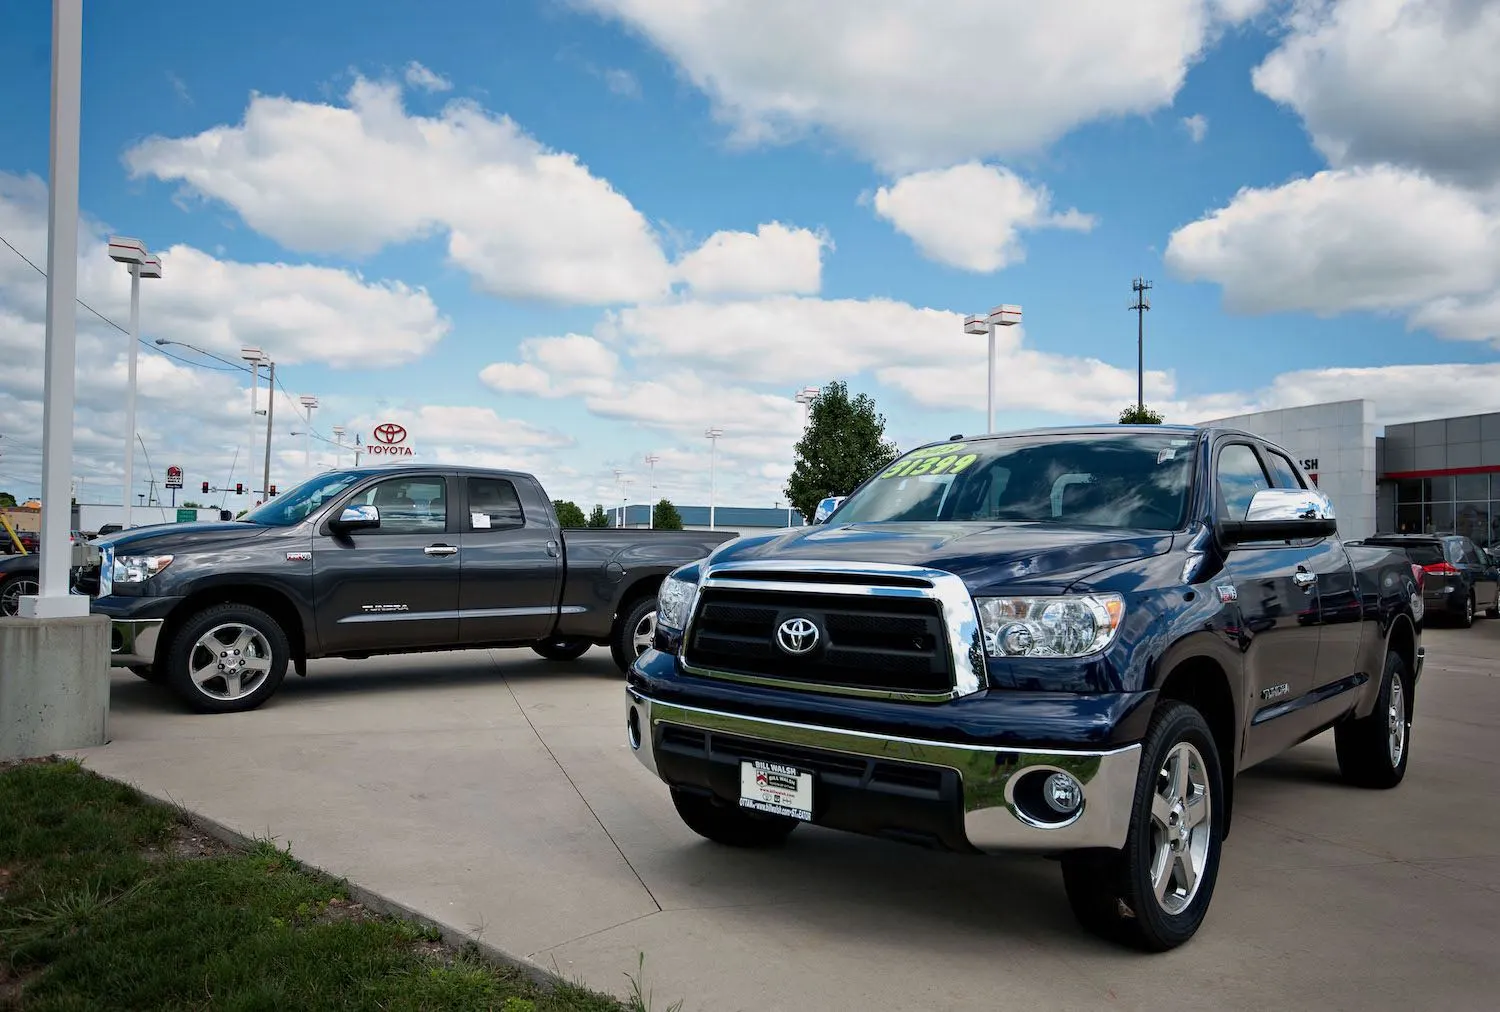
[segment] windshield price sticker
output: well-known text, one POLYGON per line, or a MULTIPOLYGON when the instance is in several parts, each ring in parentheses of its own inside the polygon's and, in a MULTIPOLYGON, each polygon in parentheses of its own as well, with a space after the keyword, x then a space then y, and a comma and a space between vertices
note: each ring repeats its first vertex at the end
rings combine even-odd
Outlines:
POLYGON ((945 452, 939 455, 924 451, 917 451, 899 460, 878 477, 882 478, 952 475, 960 473, 976 462, 978 455, 973 453, 961 454, 950 451, 963 449, 963 444, 951 444, 947 446, 929 448, 945 452))

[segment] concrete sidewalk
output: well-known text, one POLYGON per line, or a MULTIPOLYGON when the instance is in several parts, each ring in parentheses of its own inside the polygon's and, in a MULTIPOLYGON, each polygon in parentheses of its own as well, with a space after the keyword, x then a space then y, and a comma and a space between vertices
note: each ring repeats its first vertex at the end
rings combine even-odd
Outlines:
POLYGON ((294 855, 500 948, 598 988, 624 994, 641 952, 659 1006, 684 997, 687 1009, 744 1010, 988 1009, 1493 1008, 1500 977, 1493 954, 1500 950, 1500 622, 1480 622, 1472 631, 1431 631, 1408 779, 1396 792, 1364 792, 1338 784, 1329 735, 1244 777, 1212 911, 1197 939, 1159 958, 1119 951, 1082 935, 1070 920, 1056 864, 1036 858, 981 859, 935 853, 803 827, 781 851, 745 853, 707 844, 680 824, 662 786, 641 769, 624 743, 622 682, 602 650, 571 666, 552 665, 523 650, 315 663, 260 711, 228 716, 188 715, 167 693, 126 674, 115 679, 111 745, 79 753, 91 768, 175 800, 240 832, 289 843, 294 855))

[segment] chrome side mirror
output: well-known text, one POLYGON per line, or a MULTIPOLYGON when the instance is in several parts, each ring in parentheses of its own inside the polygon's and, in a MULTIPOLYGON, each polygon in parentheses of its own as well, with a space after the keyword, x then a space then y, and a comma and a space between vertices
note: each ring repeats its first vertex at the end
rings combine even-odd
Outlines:
POLYGON ((812 524, 825 524, 831 516, 847 498, 842 496, 833 496, 822 499, 816 508, 812 524))
POLYGON ((377 506, 370 505, 354 505, 345 507, 335 523, 338 528, 346 531, 364 529, 374 529, 380 527, 380 514, 377 506))
POLYGON ((1263 541, 1293 540, 1327 537, 1336 533, 1336 520, 1332 503, 1324 493, 1315 489, 1275 489, 1260 489, 1254 495, 1243 520, 1222 522, 1219 526, 1220 537, 1227 545, 1263 541))

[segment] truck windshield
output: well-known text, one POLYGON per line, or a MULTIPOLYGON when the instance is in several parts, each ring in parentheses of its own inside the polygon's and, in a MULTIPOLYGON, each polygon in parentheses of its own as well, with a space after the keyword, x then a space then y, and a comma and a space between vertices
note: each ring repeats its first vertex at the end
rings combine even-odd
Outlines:
POLYGON ((332 498, 361 478, 361 472, 326 472, 302 483, 263 504, 242 517, 240 521, 275 527, 295 526, 319 509, 332 498))
POLYGON ((850 497, 832 519, 834 524, 951 521, 1013 521, 1156 530, 1177 530, 1185 524, 1196 439, 1178 432, 1149 433, 1034 435, 983 439, 918 449, 900 458, 850 497))

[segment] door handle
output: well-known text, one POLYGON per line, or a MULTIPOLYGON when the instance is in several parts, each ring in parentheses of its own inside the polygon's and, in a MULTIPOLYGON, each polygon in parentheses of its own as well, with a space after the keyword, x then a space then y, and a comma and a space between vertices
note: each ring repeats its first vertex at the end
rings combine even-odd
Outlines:
POLYGON ((445 545, 433 545, 423 549, 425 555, 432 556, 450 556, 456 554, 459 550, 457 547, 445 545))
POLYGON ((559 545, 557 541, 553 540, 548 540, 545 545, 547 553, 550 557, 557 558, 559 555, 559 545))
POLYGON ((1298 586, 1304 589, 1309 589, 1315 584, 1317 579, 1316 574, 1311 573, 1304 570, 1298 570, 1292 577, 1294 583, 1298 586))

